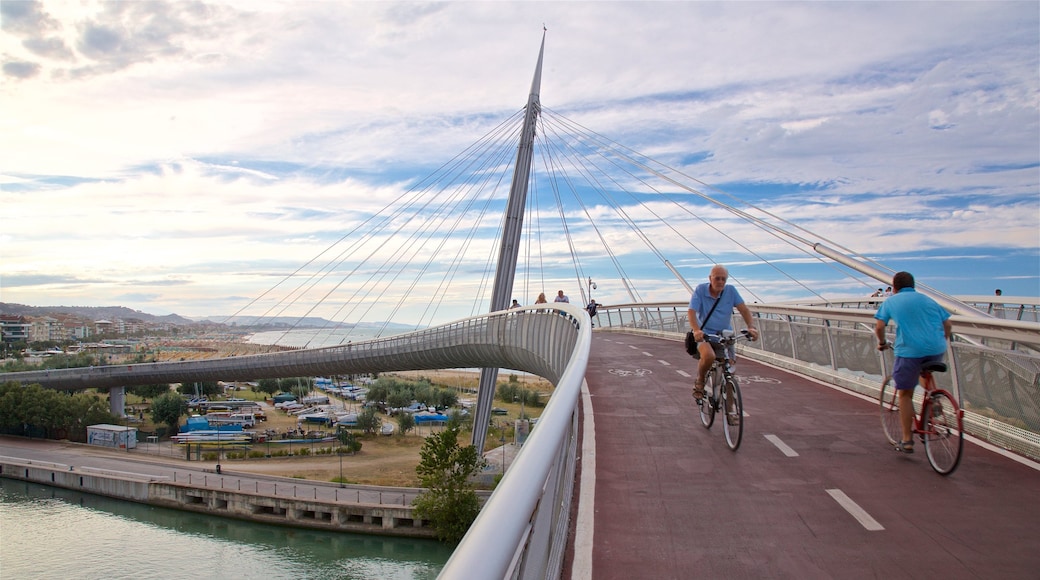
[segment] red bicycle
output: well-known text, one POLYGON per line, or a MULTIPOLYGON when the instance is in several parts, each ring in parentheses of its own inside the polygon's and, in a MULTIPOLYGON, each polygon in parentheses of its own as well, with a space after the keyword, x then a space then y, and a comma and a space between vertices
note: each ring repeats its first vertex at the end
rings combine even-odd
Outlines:
MULTIPOLYGON (((934 470, 944 476, 953 472, 959 464, 963 448, 963 412, 956 400, 949 392, 936 386, 933 373, 947 371, 947 365, 942 362, 931 362, 922 367, 920 383, 924 390, 919 413, 914 416, 912 432, 920 437, 923 442, 928 460, 934 470)), ((891 375, 886 375, 880 390, 880 406, 881 422, 888 441, 894 446, 900 443, 902 435, 900 419, 898 393, 891 382, 891 375)))

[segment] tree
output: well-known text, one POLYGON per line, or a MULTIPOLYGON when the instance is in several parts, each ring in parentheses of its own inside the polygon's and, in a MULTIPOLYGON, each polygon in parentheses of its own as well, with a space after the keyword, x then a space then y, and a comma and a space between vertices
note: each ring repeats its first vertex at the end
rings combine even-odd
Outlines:
POLYGON ((445 542, 456 543, 461 540, 480 511, 479 499, 468 479, 483 468, 484 462, 473 446, 461 447, 458 442, 459 429, 450 426, 444 431, 426 438, 420 453, 420 462, 416 469, 421 484, 425 489, 413 502, 417 516, 430 522, 438 539, 445 542))
POLYGON ((397 417, 398 431, 403 435, 415 428, 415 417, 410 413, 400 413, 397 417))
POLYGON ((188 395, 190 396, 195 394, 196 386, 197 386, 201 395, 208 396, 213 396, 222 393, 222 388, 214 381, 199 382, 201 383, 182 382, 181 386, 177 388, 181 394, 188 395))
POLYGON ((374 433, 380 428, 382 421, 376 414, 375 408, 366 407, 358 414, 357 425, 364 433, 374 433))
POLYGON ((152 401, 151 414, 153 422, 157 424, 166 424, 169 428, 169 433, 176 433, 178 429, 180 417, 186 414, 188 410, 187 403, 182 396, 177 393, 171 391, 161 395, 152 401))
POLYGON ((362 449, 362 442, 358 440, 355 434, 341 426, 338 429, 336 437, 344 450, 350 453, 356 453, 362 449))
POLYGON ((256 389, 257 390, 268 395, 273 395, 279 392, 280 388, 278 379, 265 378, 259 380, 256 389))
POLYGON ((410 391, 399 390, 393 391, 387 396, 386 403, 390 409, 398 409, 408 407, 413 401, 412 396, 410 391))
POLYGON ((436 395, 434 404, 440 409, 448 409, 454 407, 458 404, 458 393, 451 389, 438 389, 436 395))
POLYGON ((128 387, 125 392, 134 394, 146 399, 153 399, 171 390, 169 384, 152 384, 150 385, 139 385, 128 387))

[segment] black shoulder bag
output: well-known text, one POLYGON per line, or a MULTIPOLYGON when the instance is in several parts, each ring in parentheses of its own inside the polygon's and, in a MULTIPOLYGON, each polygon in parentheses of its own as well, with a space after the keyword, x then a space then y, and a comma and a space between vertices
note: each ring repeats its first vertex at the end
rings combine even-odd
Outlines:
MULTIPOLYGON (((685 346, 687 353, 695 359, 699 359, 700 357, 697 342, 695 338, 693 330, 689 330, 686 335, 685 340, 685 346)), ((724 287, 706 317, 700 320, 702 324, 706 323, 710 318, 718 305, 725 290, 724 287)))

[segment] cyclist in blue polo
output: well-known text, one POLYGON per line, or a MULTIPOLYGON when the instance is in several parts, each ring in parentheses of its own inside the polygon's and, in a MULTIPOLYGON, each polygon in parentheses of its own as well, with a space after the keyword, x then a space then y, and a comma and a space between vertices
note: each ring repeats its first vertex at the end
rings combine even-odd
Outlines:
MULTIPOLYGON (((699 361, 698 372, 693 391, 693 397, 700 403, 705 394, 704 387, 705 377, 715 360, 715 352, 713 346, 704 340, 705 334, 718 334, 725 330, 732 330, 731 318, 734 307, 740 313, 753 340, 757 340, 758 334, 752 323, 752 315, 736 288, 727 284, 728 272, 726 268, 716 264, 709 273, 709 282, 698 285, 691 297, 688 313, 689 324, 698 343, 699 361)), ((731 362, 734 358, 734 353, 727 353, 731 362)))
POLYGON ((887 349, 886 328, 890 320, 896 323, 895 357, 892 376, 898 394, 902 439, 895 449, 905 453, 913 453, 912 423, 913 419, 913 393, 918 383, 922 366, 927 362, 943 360, 952 331, 949 313, 930 297, 916 292, 914 278, 909 272, 898 272, 893 278, 892 284, 895 294, 885 299, 875 314, 876 322, 875 333, 879 342, 879 350, 887 349))

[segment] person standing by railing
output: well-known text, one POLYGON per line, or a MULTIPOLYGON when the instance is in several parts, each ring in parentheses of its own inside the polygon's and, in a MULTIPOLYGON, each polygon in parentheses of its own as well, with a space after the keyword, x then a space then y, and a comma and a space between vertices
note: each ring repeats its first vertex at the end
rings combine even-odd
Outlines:
MULTIPOLYGON (((705 396, 704 387, 705 377, 715 360, 715 352, 713 346, 704 340, 705 334, 718 334, 725 330, 732 330, 731 318, 734 307, 740 313, 753 340, 758 340, 758 331, 753 325, 752 315, 736 288, 726 283, 728 279, 728 270, 720 265, 714 265, 709 274, 709 282, 698 285, 691 297, 688 313, 690 327, 698 344, 699 361, 698 372, 693 391, 693 396, 698 402, 705 396)), ((732 352, 727 354, 730 360, 734 360, 735 356, 732 352)))

